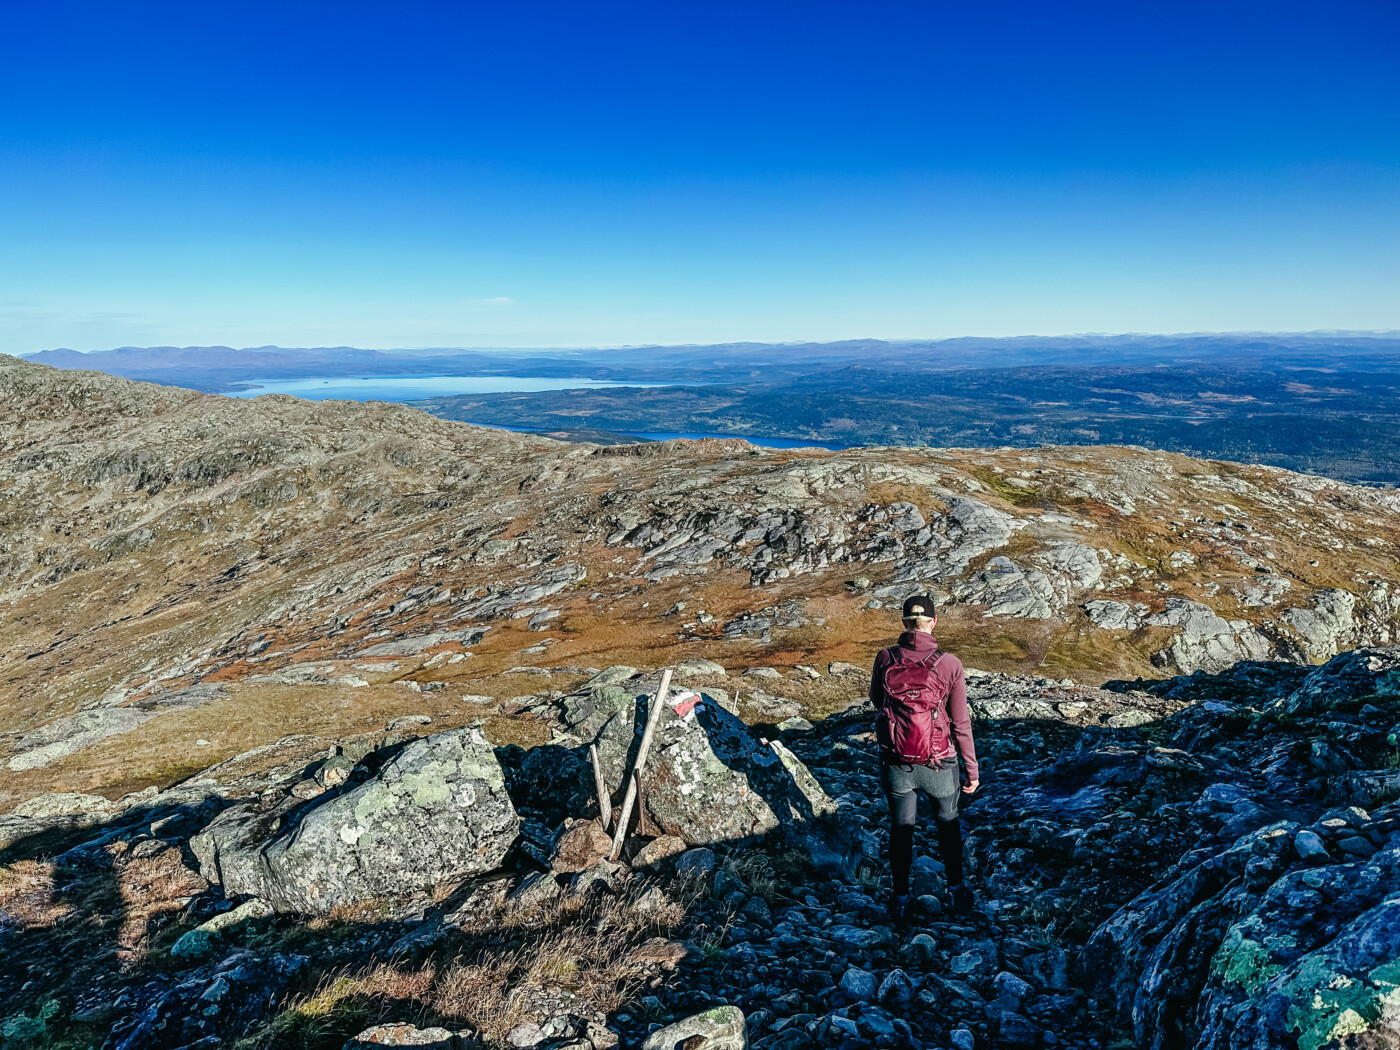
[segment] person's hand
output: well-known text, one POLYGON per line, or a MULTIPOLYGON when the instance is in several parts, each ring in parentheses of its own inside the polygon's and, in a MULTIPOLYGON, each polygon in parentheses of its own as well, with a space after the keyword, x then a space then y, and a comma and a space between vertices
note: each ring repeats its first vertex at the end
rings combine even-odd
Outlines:
POLYGON ((981 782, 977 779, 972 779, 963 785, 961 789, 963 793, 968 794, 975 793, 978 789, 981 782))

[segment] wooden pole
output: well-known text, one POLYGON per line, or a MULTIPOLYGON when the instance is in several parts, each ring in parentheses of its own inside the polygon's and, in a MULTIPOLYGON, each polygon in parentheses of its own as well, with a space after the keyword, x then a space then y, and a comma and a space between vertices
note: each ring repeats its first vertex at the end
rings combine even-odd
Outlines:
POLYGON ((627 836, 627 828, 638 790, 640 779, 659 718, 668 695, 672 671, 668 668, 663 673, 660 685, 648 713, 647 721, 633 769, 633 775, 629 780, 618 818, 610 859, 615 861, 620 855, 627 836))
POLYGON ((609 830, 612 822, 612 808, 610 795, 604 783, 596 744, 589 744, 589 753, 600 812, 600 822, 605 831, 609 830))

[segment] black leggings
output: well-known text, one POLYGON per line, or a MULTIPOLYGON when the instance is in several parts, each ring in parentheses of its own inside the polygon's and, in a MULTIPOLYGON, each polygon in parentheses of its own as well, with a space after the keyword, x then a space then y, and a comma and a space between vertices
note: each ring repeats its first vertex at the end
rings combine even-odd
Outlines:
POLYGON ((889 804, 891 824, 889 850, 893 890, 898 897, 909 894, 909 876, 913 858, 913 838, 917 820, 918 798, 921 792, 929 796, 935 805, 935 829, 941 857, 949 887, 959 885, 963 882, 962 842, 958 813, 960 776, 955 761, 938 767, 881 764, 881 779, 889 804))

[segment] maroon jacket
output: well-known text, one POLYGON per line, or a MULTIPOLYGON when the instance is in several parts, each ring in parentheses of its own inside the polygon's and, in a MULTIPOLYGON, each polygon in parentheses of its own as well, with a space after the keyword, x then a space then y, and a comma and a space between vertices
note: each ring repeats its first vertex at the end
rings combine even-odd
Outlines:
MULTIPOLYGON (((946 706, 951 732, 951 742, 963 765, 965 780, 969 782, 978 779, 978 765, 975 753, 966 693, 964 667, 956 656, 946 652, 936 660, 935 677, 947 686, 946 706)), ((890 649, 885 649, 878 653, 874 663, 869 695, 877 713, 882 709, 886 700, 884 685, 884 672, 893 660, 890 649)), ((905 650, 916 659, 923 658, 938 648, 936 639, 926 632, 907 631, 898 636, 897 647, 905 650)))

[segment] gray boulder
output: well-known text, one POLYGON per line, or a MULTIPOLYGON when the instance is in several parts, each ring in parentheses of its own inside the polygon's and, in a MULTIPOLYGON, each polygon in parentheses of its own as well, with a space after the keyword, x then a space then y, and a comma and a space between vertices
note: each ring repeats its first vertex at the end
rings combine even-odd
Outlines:
POLYGON ((1066 593, 1093 588, 1102 578, 1102 566, 1097 552, 1089 546, 1078 543, 1060 543, 1035 554, 1032 560, 1058 585, 1058 589, 1066 593))
POLYGON ((1295 848, 1299 829, 1288 822, 1264 827, 1241 838, 1232 848, 1191 868, 1162 887, 1145 892, 1097 930, 1086 947, 1082 967, 1132 1020, 1138 1044, 1151 1050, 1178 1046, 1187 1033, 1182 1020, 1191 1018, 1192 1044, 1205 1050, 1266 1050, 1281 1046, 1320 1048, 1345 1035, 1366 1037, 1355 1046, 1390 1046, 1400 1035, 1400 1005, 1394 993, 1400 986, 1400 843, 1374 853, 1369 860, 1327 864, 1325 855, 1303 863, 1295 848))
POLYGON ((1326 589, 1316 593, 1312 608, 1290 608, 1280 616, 1298 635, 1303 652, 1311 659, 1327 659, 1358 639, 1358 623, 1354 616, 1357 598, 1349 592, 1338 589, 1326 589))
MULTIPOLYGON (((664 833, 676 836, 693 846, 719 842, 748 840, 781 828, 799 832, 835 813, 835 806, 802 762, 778 741, 765 744, 756 739, 741 720, 702 693, 702 700, 683 718, 668 707, 662 712, 644 774, 643 801, 647 818, 664 833)), ((614 686, 594 691, 591 715, 572 730, 582 740, 596 742, 605 783, 621 786, 637 747, 652 697, 614 686)))
POLYGON ((1294 691, 1271 705, 1276 709, 1292 715, 1315 714, 1329 709, 1338 703, 1373 695, 1400 696, 1400 645, 1381 648, 1364 648, 1340 654, 1310 673, 1294 691))
POLYGON ((1147 607, 1138 602, 1133 604, 1105 599, 1100 599, 1085 603, 1082 607, 1094 625, 1101 628, 1113 630, 1135 630, 1143 626, 1147 607))
POLYGON ((453 1032, 440 1027, 419 1028, 409 1023, 390 1023, 375 1025, 361 1032, 346 1043, 343 1050, 369 1050, 383 1046, 416 1047, 425 1050, 453 1050, 460 1045, 453 1032))
POLYGON ((1059 603, 1059 597, 1048 576, 1043 572, 1025 569, 1008 558, 999 556, 991 559, 984 569, 974 574, 966 581, 955 584, 952 589, 953 598, 960 603, 985 605, 984 617, 1000 616, 1034 618, 1047 618, 1053 614, 1059 603))
POLYGON ((421 892, 442 881, 491 870, 499 866, 519 832, 519 821, 493 750, 479 730, 468 727, 411 742, 374 777, 345 794, 298 811, 288 800, 261 815, 242 805, 226 811, 190 842, 206 878, 222 884, 226 895, 250 895, 266 900, 280 912, 324 913, 339 905, 380 897, 398 897, 421 892))
POLYGON ((929 544, 912 557, 899 561, 896 566, 895 581, 924 581, 948 579, 959 575, 971 561, 986 552, 1004 546, 1016 530, 1024 527, 1025 523, 1014 516, 965 496, 948 496, 949 511, 946 516, 936 520, 931 528, 935 531, 929 544))
POLYGON ((1242 605, 1248 607, 1262 607, 1275 605, 1291 587, 1290 581, 1285 577, 1269 574, 1255 578, 1234 589, 1242 605))
POLYGON ((642 1045, 644 1050, 680 1050, 684 1047, 697 1046, 709 1050, 744 1050, 748 1047, 746 1017, 739 1008, 729 1004, 712 1008, 660 1029, 650 1034, 642 1045))
POLYGON ((1269 658, 1273 651, 1269 640, 1245 620, 1227 621, 1204 604, 1181 598, 1169 598, 1163 612, 1148 617, 1145 621, 1148 625, 1179 628, 1179 632, 1169 647, 1157 654, 1154 660, 1161 665, 1172 665, 1187 673, 1197 670, 1220 671, 1243 659, 1260 660, 1269 658))

